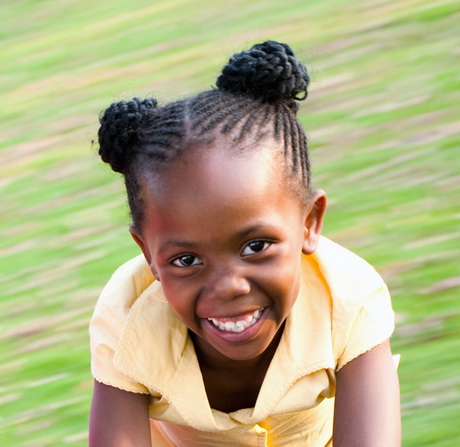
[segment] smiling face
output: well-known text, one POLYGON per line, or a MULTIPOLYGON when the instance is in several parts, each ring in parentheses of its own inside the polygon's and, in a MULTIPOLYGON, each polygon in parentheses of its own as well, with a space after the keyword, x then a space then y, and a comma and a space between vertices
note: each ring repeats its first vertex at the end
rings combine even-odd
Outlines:
POLYGON ((196 350, 201 356, 235 360, 251 360, 263 354, 274 340, 278 340, 282 326, 296 299, 299 287, 301 254, 314 252, 320 232, 325 204, 324 193, 318 192, 307 210, 301 201, 283 181, 282 169, 277 166, 271 150, 262 146, 246 155, 233 155, 217 146, 205 151, 195 150, 168 165, 155 182, 155 192, 144 188, 145 215, 142 225, 142 235, 133 233, 133 237, 141 247, 155 277, 161 282, 164 293, 174 311, 186 327, 195 334, 194 341, 196 350))

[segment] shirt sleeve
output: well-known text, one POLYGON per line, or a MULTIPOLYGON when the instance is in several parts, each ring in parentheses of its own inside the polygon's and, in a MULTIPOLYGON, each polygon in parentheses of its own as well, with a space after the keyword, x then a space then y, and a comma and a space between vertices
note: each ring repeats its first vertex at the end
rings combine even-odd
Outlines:
POLYGON ((386 286, 380 277, 379 283, 374 286, 376 286, 363 300, 359 300, 360 304, 357 308, 353 309, 354 306, 350 306, 352 312, 343 312, 341 330, 335 335, 341 339, 340 342, 343 348, 337 361, 337 371, 352 360, 382 343, 390 337, 394 330, 394 312, 392 308, 390 295, 386 286))
POLYGON ((91 370, 93 376, 98 382, 131 392, 149 394, 147 388, 131 379, 127 376, 117 370, 114 366, 114 357, 117 347, 124 325, 110 310, 101 305, 97 305, 93 316, 90 323, 91 370))
POLYGON ((92 376, 99 382, 130 392, 149 394, 147 388, 116 369, 114 365, 114 359, 130 309, 138 297, 151 281, 150 273, 142 257, 137 257, 118 268, 104 288, 97 303, 89 326, 92 376))

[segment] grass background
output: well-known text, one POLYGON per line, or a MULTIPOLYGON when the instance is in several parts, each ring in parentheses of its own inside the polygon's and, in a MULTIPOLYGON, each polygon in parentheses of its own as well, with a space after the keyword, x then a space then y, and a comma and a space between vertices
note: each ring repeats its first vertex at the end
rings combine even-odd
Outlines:
POLYGON ((121 179, 98 161, 92 141, 96 137, 98 114, 113 101, 151 95, 164 102, 209 88, 230 55, 264 39, 287 41, 311 70, 313 88, 299 115, 308 132, 316 186, 326 189, 331 200, 324 233, 366 258, 379 269, 392 290, 398 328, 393 338, 393 350, 402 354, 400 369, 404 437, 403 446, 460 446, 460 329, 458 260, 460 253, 459 166, 460 66, 459 1, 439 0, 308 0, 165 1, 8 0, 0 4, 0 255, 0 327, 0 445, 31 446, 85 446, 92 381, 90 377, 87 327, 98 293, 116 266, 139 252, 127 233, 128 218, 121 179))

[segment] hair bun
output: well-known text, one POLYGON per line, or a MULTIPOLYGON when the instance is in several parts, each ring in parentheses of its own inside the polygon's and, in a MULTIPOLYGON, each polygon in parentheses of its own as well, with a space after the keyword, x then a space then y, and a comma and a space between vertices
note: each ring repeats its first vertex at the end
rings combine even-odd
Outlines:
POLYGON ((223 68, 222 73, 218 78, 216 84, 219 90, 226 91, 235 94, 246 94, 266 102, 275 102, 279 100, 304 100, 307 96, 307 90, 310 79, 306 68, 295 56, 292 50, 287 44, 270 41, 254 45, 251 49, 236 54, 231 57, 228 64, 223 68))
POLYGON ((137 129, 144 118, 151 110, 157 106, 157 102, 154 98, 141 99, 136 97, 131 100, 114 103, 105 111, 100 119, 100 126, 98 134, 99 142, 99 154, 104 162, 108 163, 114 171, 124 173, 128 164, 129 155, 137 138, 137 129))

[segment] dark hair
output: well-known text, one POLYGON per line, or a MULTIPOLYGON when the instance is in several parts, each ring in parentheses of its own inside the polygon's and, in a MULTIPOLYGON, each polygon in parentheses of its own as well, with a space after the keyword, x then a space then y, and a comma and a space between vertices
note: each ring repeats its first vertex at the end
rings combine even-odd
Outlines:
POLYGON ((142 100, 137 98, 112 104, 101 116, 99 134, 99 153, 103 161, 109 163, 113 170, 124 175, 134 228, 140 231, 143 217, 141 194, 142 179, 193 147, 203 147, 223 136, 230 139, 235 150, 246 150, 255 143, 266 137, 274 138, 284 150, 284 159, 288 177, 305 199, 310 191, 310 168, 305 134, 296 116, 298 106, 296 101, 306 99, 309 77, 306 67, 297 60, 291 48, 286 44, 268 41, 231 57, 216 82, 217 89, 206 91, 195 96, 159 107, 155 99, 149 98, 142 100))

